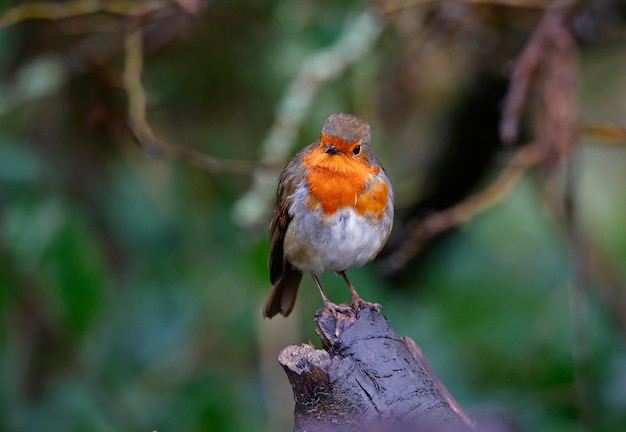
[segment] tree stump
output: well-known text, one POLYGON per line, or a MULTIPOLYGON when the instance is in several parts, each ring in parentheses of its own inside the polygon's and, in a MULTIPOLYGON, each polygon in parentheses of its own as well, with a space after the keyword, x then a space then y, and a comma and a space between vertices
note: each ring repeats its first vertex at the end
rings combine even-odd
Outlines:
POLYGON ((310 344, 288 346, 279 354, 279 361, 285 371, 292 386, 295 402, 295 432, 373 431, 478 431, 476 424, 461 408, 435 375, 417 345, 409 338, 398 336, 386 319, 374 308, 365 307, 356 312, 348 308, 338 310, 322 309, 316 313, 317 332, 322 341, 323 350, 317 350, 310 344))

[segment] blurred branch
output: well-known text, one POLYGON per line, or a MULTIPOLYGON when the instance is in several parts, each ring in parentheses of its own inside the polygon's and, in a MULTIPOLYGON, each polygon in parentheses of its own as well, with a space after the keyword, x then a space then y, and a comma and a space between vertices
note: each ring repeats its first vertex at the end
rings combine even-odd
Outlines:
POLYGON ((381 263, 387 272, 395 271, 403 266, 436 235, 466 222, 479 213, 494 205, 508 195, 528 168, 541 162, 550 174, 557 165, 577 143, 579 131, 577 119, 578 115, 575 93, 577 70, 575 42, 566 28, 566 23, 570 13, 576 4, 576 0, 559 0, 552 3, 526 45, 514 68, 500 126, 501 139, 506 144, 513 144, 518 138, 522 114, 527 105, 531 84, 536 83, 539 91, 539 108, 533 114, 535 136, 532 145, 528 145, 517 152, 510 163, 495 181, 481 192, 466 199, 446 210, 435 213, 421 221, 414 221, 409 238, 381 263))
POLYGON ((577 97, 576 91, 577 87, 578 69, 576 45, 572 35, 566 26, 570 11, 565 8, 549 12, 544 20, 546 26, 542 65, 538 79, 540 94, 540 107, 534 114, 535 141, 544 148, 545 152, 543 166, 547 174, 552 174, 563 158, 569 154, 579 140, 579 119, 577 97))
POLYGON ((154 134, 146 119, 146 101, 145 92, 141 80, 143 64, 143 53, 142 28, 140 27, 129 32, 125 40, 125 68, 123 74, 123 84, 127 94, 128 100, 128 116, 133 128, 137 133, 138 139, 142 142, 146 140, 155 140, 154 134))
MULTIPOLYGON (((521 178, 525 171, 542 160, 543 152, 536 144, 531 144, 519 151, 495 181, 482 191, 477 194, 446 210, 432 214, 421 222, 415 222, 408 239, 400 248, 380 262, 381 267, 388 272, 394 271, 405 265, 407 261, 421 250, 433 237, 468 221, 473 217, 496 204, 507 196, 513 189, 521 178)), ((626 128, 615 125, 586 125, 581 130, 586 134, 610 144, 621 145, 626 145, 626 128)), ((606 296, 620 298, 617 302, 608 302, 609 305, 619 304, 621 310, 621 305, 626 305, 626 296, 620 294, 618 290, 609 291, 606 296)), ((596 257, 592 268, 602 267, 602 271, 591 271, 600 275, 607 273, 609 266, 604 259, 603 264, 597 264, 601 259, 596 257)), ((614 314, 622 328, 626 330, 626 321, 618 314, 614 314)), ((614 275, 612 285, 619 286, 618 277, 614 275)))
MULTIPOLYGON (((555 99, 549 90, 555 90, 559 95, 555 103, 560 105, 551 111, 548 106, 547 111, 555 117, 560 114, 564 115, 569 122, 572 113, 568 111, 567 102, 571 102, 570 96, 573 92, 574 78, 570 76, 574 69, 574 43, 570 34, 564 27, 569 13, 576 4, 576 0, 554 1, 554 8, 546 12, 515 64, 511 77, 511 83, 505 101, 500 129, 501 140, 505 144, 512 145, 518 138, 522 113, 529 95, 530 84, 535 80, 540 80, 544 85, 552 87, 542 89, 543 103, 549 105, 555 99)), ((554 129, 554 125, 550 125, 548 130, 542 132, 547 132, 554 129)), ((541 126, 536 124, 537 130, 541 126)), ((536 117, 535 122, 540 122, 536 117)))
MULTIPOLYGON (((55 93, 75 77, 90 72, 96 73, 102 76, 109 75, 105 80, 107 84, 117 88, 121 80, 116 72, 104 65, 124 49, 116 40, 114 44, 111 39, 94 33, 102 30, 101 26, 94 27, 93 23, 83 20, 85 25, 89 25, 88 35, 66 49, 40 55, 20 66, 13 75, 11 80, 7 82, 0 82, 0 117, 30 101, 55 93)), ((155 51, 170 41, 181 32, 183 22, 179 19, 172 19, 158 26, 152 27, 145 37, 149 42, 148 49, 155 51)), ((115 27, 115 32, 119 32, 119 22, 115 27)))
MULTIPOLYGON (((274 123, 261 145, 261 163, 272 165, 283 165, 291 151, 292 145, 301 123, 320 88, 327 82, 338 76, 350 66, 369 52, 386 25, 374 9, 366 9, 349 25, 332 47, 312 53, 304 60, 298 74, 288 87, 279 104, 274 123)), ((254 173, 251 189, 236 203, 234 214, 236 221, 243 225, 251 225, 259 222, 269 211, 274 194, 276 177, 260 170, 254 173)))
MULTIPOLYGON (((544 0, 458 0, 456 2, 477 5, 501 6, 514 8, 533 9, 541 10, 553 8, 554 6, 544 0)), ((383 14, 387 15, 395 13, 402 10, 429 4, 442 3, 442 0, 382 0, 378 2, 383 14)))
POLYGON ((135 17, 142 16, 149 14, 172 4, 179 3, 173 0, 148 0, 141 2, 129 0, 77 0, 62 3, 54 2, 29 2, 21 4, 5 12, 0 18, 0 28, 16 24, 23 21, 37 19, 53 20, 70 18, 85 15, 102 12, 119 15, 135 17))
POLYGON ((542 160, 543 156, 543 151, 538 145, 533 143, 523 148, 516 153, 497 179, 480 192, 443 211, 433 213, 424 220, 419 222, 414 222, 407 240, 395 251, 380 262, 381 267, 387 272, 392 272, 402 267, 425 246, 428 241, 439 234, 467 222, 476 215, 488 209, 508 196, 528 169, 542 160))
POLYGON ((123 75, 123 83, 128 99, 128 110, 129 128, 133 135, 147 154, 156 158, 178 160, 185 162, 210 174, 227 173, 249 175, 255 170, 262 169, 273 169, 274 167, 253 162, 236 160, 219 160, 188 147, 176 146, 168 143, 156 136, 147 119, 146 108, 146 96, 142 81, 143 57, 143 29, 139 27, 129 31, 125 40, 125 65, 123 75))
MULTIPOLYGON (((218 159, 189 147, 172 145, 160 139, 156 138, 153 140, 148 140, 140 141, 143 151, 150 156, 155 158, 162 159, 176 160, 184 162, 209 174, 233 174, 246 176, 250 175, 256 170, 278 171, 280 167, 275 166, 252 161, 238 160, 230 160, 218 159)), ((138 131, 131 129, 135 137, 138 138, 138 131)))
POLYGON ((626 146, 626 127, 618 125, 604 124, 590 124, 582 126, 582 133, 605 144, 626 146))
POLYGON ((551 7, 550 3, 543 0, 459 0, 459 1, 471 4, 514 7, 517 8, 543 9, 547 9, 551 7))

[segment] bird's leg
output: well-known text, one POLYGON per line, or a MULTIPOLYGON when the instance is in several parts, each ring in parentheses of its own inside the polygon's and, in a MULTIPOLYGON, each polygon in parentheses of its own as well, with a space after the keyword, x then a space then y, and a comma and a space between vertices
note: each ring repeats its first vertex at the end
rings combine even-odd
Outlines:
POLYGON ((329 305, 327 304, 332 304, 328 298, 323 290, 323 289, 316 274, 312 273, 311 274, 323 300, 325 306, 329 305))
POLYGON ((346 313, 352 311, 351 307, 340 306, 330 301, 323 290, 323 289, 316 274, 312 273, 311 274, 318 289, 323 300, 324 307, 332 311, 336 315, 337 312, 341 312, 346 313))
POLYGON ((369 302, 362 299, 356 291, 349 280, 345 272, 346 271, 342 271, 337 273, 342 276, 348 287, 351 293, 352 298, 351 303, 352 308, 357 307, 360 309, 367 307, 372 308, 379 312, 381 307, 380 304, 374 303, 369 302))

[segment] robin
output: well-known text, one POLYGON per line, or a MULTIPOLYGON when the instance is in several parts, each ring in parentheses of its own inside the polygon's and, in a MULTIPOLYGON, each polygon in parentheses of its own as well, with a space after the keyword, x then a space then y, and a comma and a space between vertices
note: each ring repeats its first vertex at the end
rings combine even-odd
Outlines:
POLYGON ((273 288, 264 310, 264 316, 270 318, 279 313, 286 317, 292 310, 304 271, 311 274, 326 307, 339 308, 328 300, 316 275, 325 271, 336 272, 343 277, 352 295, 351 307, 374 305, 361 299, 350 282, 345 272, 349 267, 360 266, 370 261, 380 252, 391 232, 393 220, 393 194, 390 180, 370 149, 370 125, 352 114, 332 114, 325 122, 319 139, 302 150, 288 163, 280 174, 275 205, 271 222, 268 267, 273 288))

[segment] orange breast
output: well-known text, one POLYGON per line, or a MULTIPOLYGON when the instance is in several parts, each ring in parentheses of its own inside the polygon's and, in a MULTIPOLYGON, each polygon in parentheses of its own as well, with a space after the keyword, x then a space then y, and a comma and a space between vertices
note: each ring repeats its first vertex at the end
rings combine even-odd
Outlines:
POLYGON ((359 215, 365 215, 375 220, 383 216, 386 205, 388 186, 378 175, 380 167, 368 165, 364 160, 353 158, 345 154, 331 155, 327 154, 320 150, 314 149, 303 156, 303 163, 307 170, 306 179, 309 189, 309 195, 305 203, 309 209, 313 210, 320 205, 324 214, 334 214, 339 208, 352 207, 359 215))

